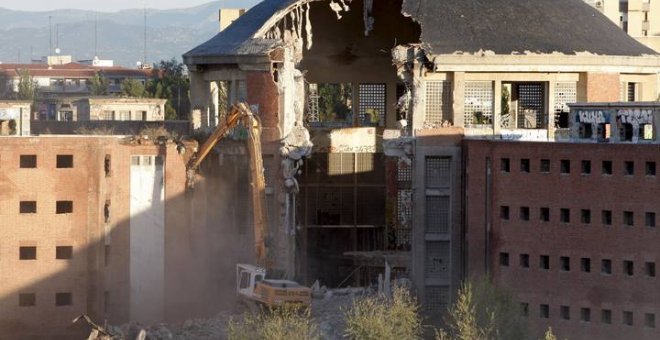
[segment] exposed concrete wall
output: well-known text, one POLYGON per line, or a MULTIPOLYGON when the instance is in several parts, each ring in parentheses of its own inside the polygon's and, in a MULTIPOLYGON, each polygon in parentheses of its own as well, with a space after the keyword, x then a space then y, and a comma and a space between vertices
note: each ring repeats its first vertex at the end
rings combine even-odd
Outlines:
POLYGON ((143 324, 153 324, 164 320, 164 303, 165 253, 164 184, 164 171, 162 158, 157 159, 150 155, 132 155, 131 159, 130 182, 130 269, 129 273, 130 281, 130 299, 131 303, 130 320, 137 321, 143 324))

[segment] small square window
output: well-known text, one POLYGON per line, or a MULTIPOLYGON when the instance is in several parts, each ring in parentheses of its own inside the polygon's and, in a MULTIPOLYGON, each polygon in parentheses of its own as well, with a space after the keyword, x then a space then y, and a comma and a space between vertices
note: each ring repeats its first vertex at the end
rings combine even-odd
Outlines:
POLYGON ((612 263, 610 259, 602 259, 601 264, 601 272, 602 274, 611 275, 612 273, 612 263))
POLYGON ((56 167, 59 168, 73 168, 73 155, 57 155, 56 158, 56 167))
POLYGON ((504 172, 510 172, 510 162, 509 158, 501 158, 501 171, 504 172))
POLYGON ((645 172, 647 176, 656 176, 656 162, 646 162, 646 167, 645 172))
POLYGON ((34 293, 20 293, 18 297, 19 299, 19 306, 22 307, 36 306, 36 294, 34 293))
POLYGON ((520 303, 521 315, 521 316, 526 317, 530 316, 529 315, 529 303, 522 302, 524 303, 520 303))
POLYGON ((634 224, 634 216, 633 212, 629 211, 624 211, 623 216, 623 224, 626 226, 633 226, 634 224))
POLYGON ((624 164, 624 174, 630 176, 634 175, 634 162, 630 161, 625 161, 624 164))
POLYGON ((539 309, 539 317, 542 318, 546 319, 549 318, 550 315, 549 310, 549 305, 545 304, 540 304, 539 309))
POLYGON ((520 259, 519 257, 520 263, 520 267, 525 268, 529 268, 529 254, 520 254, 520 259))
POLYGON ((567 272, 570 271, 570 258, 568 257, 560 257, 560 270, 563 271, 567 272))
POLYGON ((611 324, 612 322, 612 314, 611 310, 607 309, 603 309, 602 311, 601 309, 601 322, 604 324, 611 324))
POLYGON ((645 225, 648 227, 655 227, 656 223, 656 214, 653 212, 646 212, 645 215, 645 225))
POLYGON ((582 322, 590 322, 591 320, 591 312, 590 308, 581 308, 581 314, 580 312, 582 322))
POLYGON ((19 204, 19 212, 22 214, 36 214, 37 212, 37 202, 35 201, 20 201, 19 204))
POLYGON ((23 246, 19 248, 19 259, 22 260, 36 260, 37 258, 37 247, 35 246, 23 246))
POLYGON ((529 221, 530 217, 530 208, 528 207, 520 207, 520 219, 524 221, 529 221))
POLYGON ((561 208, 560 211, 560 221, 563 223, 570 223, 570 210, 566 208, 561 208))
POLYGON ((524 173, 529 173, 530 171, 530 160, 528 159, 521 159, 520 162, 520 171, 524 173))
POLYGON ((72 293, 56 293, 55 298, 55 305, 58 306, 68 306, 72 305, 72 293))
POLYGON ((646 262, 645 265, 645 275, 648 277, 655 277, 656 275, 656 270, 655 263, 653 262, 646 262))
POLYGON ((56 204, 56 214, 69 214, 73 213, 73 202, 71 201, 57 201, 56 204))
POLYGON ((602 174, 605 175, 612 175, 612 161, 602 161, 602 174))
POLYGON ((550 260, 548 255, 540 255, 539 262, 540 269, 549 270, 550 268, 550 260))
POLYGON ((627 261, 623 261, 623 273, 628 276, 633 276, 634 274, 634 265, 633 261, 629 261, 625 260, 627 261))
POLYGON ((501 206, 500 213, 500 215, 501 219, 508 220, 510 216, 509 212, 510 212, 509 206, 501 206))
POLYGON ((540 168, 539 168, 541 173, 549 173, 550 171, 550 160, 548 159, 541 159, 540 162, 540 168))
POLYGON ((56 249, 56 259, 60 260, 64 260, 71 259, 73 254, 73 247, 71 246, 57 246, 56 249))
POLYGON ((581 212, 581 222, 584 224, 590 224, 591 222, 591 211, 587 209, 582 209, 581 212))
POLYGON ((508 267, 509 265, 509 254, 507 253, 500 253, 499 256, 500 262, 500 266, 503 266, 508 267))
POLYGON ((560 318, 564 320, 570 320, 570 307, 568 306, 560 306, 560 318))
POLYGON ((591 161, 587 160, 583 160, 581 163, 582 167, 582 174, 585 175, 591 174, 591 161))
POLYGON ((591 271, 591 259, 589 258, 581 258, 581 271, 586 273, 590 273, 591 271))
POLYGON ((647 313, 645 313, 645 327, 650 328, 655 328, 655 314, 647 313))
POLYGON ((602 213, 602 224, 607 225, 612 225, 612 212, 609 210, 603 210, 602 213))
POLYGON ((546 207, 542 207, 539 211, 541 221, 548 222, 550 219, 550 209, 546 207))
POLYGON ((570 160, 561 160, 560 165, 560 173, 563 174, 570 174, 571 169, 570 168, 570 160))
POLYGON ((622 316, 623 324, 629 326, 633 326, 633 312, 629 311, 623 311, 622 316))
POLYGON ((20 168, 36 168, 37 166, 37 156, 35 155, 20 155, 20 168))

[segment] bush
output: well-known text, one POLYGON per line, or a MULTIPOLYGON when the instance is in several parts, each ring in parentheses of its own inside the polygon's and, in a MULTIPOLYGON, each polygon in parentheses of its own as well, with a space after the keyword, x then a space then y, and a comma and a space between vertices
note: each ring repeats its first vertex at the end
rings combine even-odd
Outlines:
POLYGON ((371 296, 355 300, 351 308, 345 312, 346 324, 345 336, 350 339, 363 340, 380 340, 419 339, 421 335, 421 319, 418 313, 419 307, 416 300, 405 287, 395 287, 393 291, 393 297, 390 299, 384 296, 371 296))
POLYGON ((527 328, 524 320, 520 315, 520 308, 510 292, 497 287, 485 279, 475 282, 465 282, 461 287, 457 301, 450 309, 446 322, 448 327, 448 331, 442 330, 436 332, 436 340, 448 340, 452 339, 461 340, 509 340, 526 339, 527 328))
POLYGON ((245 313, 241 319, 237 320, 231 319, 228 325, 227 334, 229 340, 316 340, 320 339, 320 335, 316 326, 311 319, 311 314, 309 309, 301 310, 295 307, 284 307, 269 309, 263 308, 256 314, 245 313))

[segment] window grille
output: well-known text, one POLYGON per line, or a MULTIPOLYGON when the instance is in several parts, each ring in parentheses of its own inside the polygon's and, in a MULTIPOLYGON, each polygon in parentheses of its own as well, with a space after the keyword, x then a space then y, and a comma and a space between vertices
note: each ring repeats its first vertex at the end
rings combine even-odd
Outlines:
POLYGON ((479 81, 475 82, 465 82, 465 88, 464 121, 464 126, 483 125, 491 125, 492 123, 494 96, 494 91, 492 82, 488 81, 479 81))
POLYGON ((452 83, 448 81, 426 81, 426 106, 425 123, 430 124, 435 124, 439 125, 446 121, 451 121, 452 119, 451 115, 452 109, 452 83))
POLYGON ((385 126, 386 102, 386 84, 359 84, 359 110, 360 126, 385 126))
POLYGON ((449 278, 450 257, 450 242, 441 242, 431 241, 426 243, 426 278, 447 279, 449 278))
POLYGON ((450 209, 450 200, 448 196, 426 196, 426 231, 429 233, 449 233, 450 209))
POLYGON ((429 188, 447 188, 450 186, 451 178, 451 158, 443 157, 430 157, 426 159, 426 186, 429 188))

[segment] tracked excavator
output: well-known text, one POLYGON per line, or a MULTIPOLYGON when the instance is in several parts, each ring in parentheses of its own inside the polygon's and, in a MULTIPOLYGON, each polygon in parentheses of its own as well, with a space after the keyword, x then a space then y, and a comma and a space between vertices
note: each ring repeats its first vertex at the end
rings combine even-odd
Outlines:
POLYGON ((248 131, 247 146, 249 157, 250 186, 252 199, 255 244, 254 248, 256 259, 258 265, 242 264, 236 264, 236 294, 253 308, 256 303, 271 308, 286 305, 296 305, 304 307, 309 307, 311 303, 311 289, 289 280, 276 280, 265 278, 268 266, 265 242, 267 231, 265 208, 265 181, 260 136, 261 128, 260 123, 245 103, 238 103, 232 107, 224 123, 218 126, 206 141, 199 148, 197 153, 190 160, 187 167, 187 181, 190 188, 194 187, 195 177, 200 165, 216 144, 220 141, 234 128, 241 125, 248 131))

